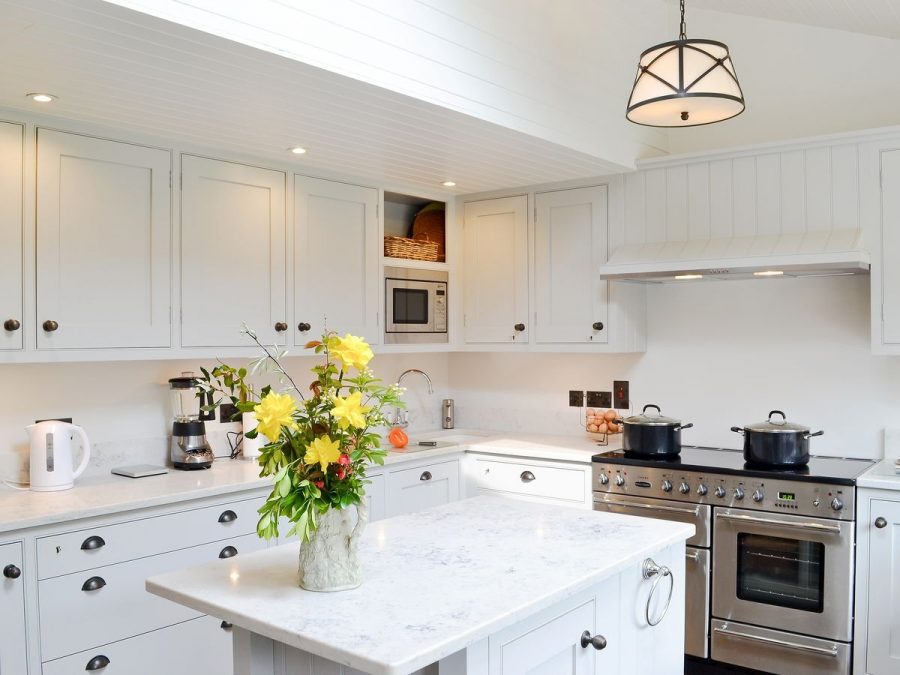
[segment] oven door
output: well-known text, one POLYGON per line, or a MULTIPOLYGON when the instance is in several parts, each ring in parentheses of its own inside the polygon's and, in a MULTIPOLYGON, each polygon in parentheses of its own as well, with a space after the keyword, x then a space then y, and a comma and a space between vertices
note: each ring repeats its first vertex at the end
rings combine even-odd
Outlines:
POLYGON ((707 505, 684 503, 660 499, 594 492, 594 510, 612 512, 651 518, 669 520, 695 525, 695 534, 686 541, 687 546, 709 547, 711 539, 711 507, 707 505))
POLYGON ((714 513, 713 578, 713 617, 835 640, 850 641, 852 632, 852 608, 854 533, 852 522, 757 512, 727 508, 716 508, 714 513))

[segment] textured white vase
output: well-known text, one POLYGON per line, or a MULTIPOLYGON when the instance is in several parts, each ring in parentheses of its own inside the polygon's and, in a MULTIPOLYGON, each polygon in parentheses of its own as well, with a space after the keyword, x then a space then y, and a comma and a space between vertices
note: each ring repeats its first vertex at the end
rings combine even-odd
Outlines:
POLYGON ((306 590, 325 592, 347 590, 358 587, 362 581, 362 570, 358 552, 358 541, 368 520, 368 505, 364 497, 361 504, 343 509, 331 509, 317 517, 318 525, 309 542, 301 543, 299 555, 299 585, 306 590))
POLYGON ((246 433, 251 431, 257 428, 258 423, 255 412, 251 411, 242 413, 242 430, 244 434, 241 449, 242 455, 244 459, 253 460, 257 459, 261 453, 261 448, 267 441, 266 437, 260 432, 257 437, 252 439, 247 437, 246 433))

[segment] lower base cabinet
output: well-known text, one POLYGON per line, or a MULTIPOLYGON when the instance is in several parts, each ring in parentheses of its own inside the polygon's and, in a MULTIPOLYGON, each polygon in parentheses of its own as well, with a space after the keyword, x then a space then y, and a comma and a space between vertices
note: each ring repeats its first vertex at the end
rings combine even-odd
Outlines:
POLYGON ((27 652, 25 602, 24 587, 25 582, 24 573, 25 567, 23 559, 22 545, 19 541, 0 545, 0 568, 2 572, 0 579, 0 615, 3 619, 0 631, 0 675, 27 673, 27 652))
POLYGON ((223 629, 221 620, 207 616, 198 618, 44 663, 42 675, 82 675, 93 672, 109 675, 226 675, 232 673, 232 654, 230 629, 227 625, 223 629))
POLYGON ((460 461, 455 460, 419 466, 413 468, 390 471, 387 476, 387 516, 391 517, 421 510, 455 501, 460 498, 460 461))

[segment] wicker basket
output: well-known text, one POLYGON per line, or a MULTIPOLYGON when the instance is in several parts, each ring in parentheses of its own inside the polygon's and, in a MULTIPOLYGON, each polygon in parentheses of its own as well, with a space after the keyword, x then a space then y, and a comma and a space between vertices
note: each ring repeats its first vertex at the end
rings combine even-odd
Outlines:
POLYGON ((392 236, 384 236, 384 255, 388 257, 435 262, 438 261, 439 251, 439 244, 435 242, 392 236))

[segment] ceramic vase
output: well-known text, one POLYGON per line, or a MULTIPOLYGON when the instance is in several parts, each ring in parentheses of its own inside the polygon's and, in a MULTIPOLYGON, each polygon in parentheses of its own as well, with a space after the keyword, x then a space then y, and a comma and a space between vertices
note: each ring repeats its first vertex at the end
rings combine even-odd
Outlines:
MULTIPOLYGON (((245 434, 242 441, 241 451, 243 458, 249 460, 256 460, 261 454, 261 447, 268 442, 265 436, 260 432, 256 438, 248 438, 245 434)), ((242 429, 244 434, 257 428, 258 423, 255 412, 243 412, 241 417, 242 425, 242 429)))
POLYGON ((331 509, 317 517, 317 529, 312 533, 310 541, 301 543, 299 555, 299 585, 306 590, 325 592, 347 590, 358 587, 362 581, 362 569, 358 551, 358 542, 368 520, 368 505, 364 498, 361 504, 342 509, 331 509))

